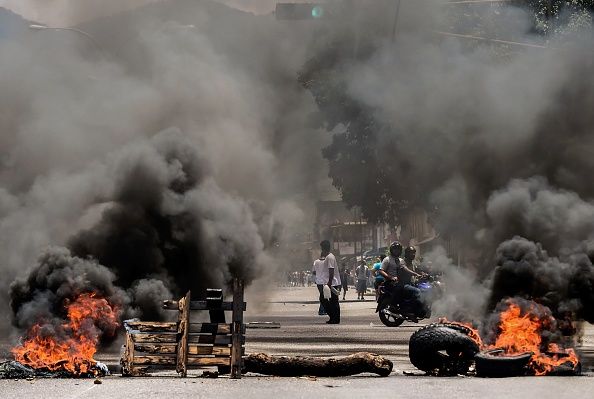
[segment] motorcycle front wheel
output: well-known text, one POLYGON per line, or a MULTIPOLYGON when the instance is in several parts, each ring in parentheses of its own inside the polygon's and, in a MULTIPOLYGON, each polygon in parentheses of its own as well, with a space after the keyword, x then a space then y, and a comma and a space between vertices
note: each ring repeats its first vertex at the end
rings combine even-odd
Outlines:
POLYGON ((383 310, 388 307, 389 303, 388 301, 387 301, 383 303, 378 312, 380 320, 385 326, 392 327, 397 327, 401 325, 404 321, 404 317, 403 317, 399 315, 401 317, 397 317, 384 313, 383 310))

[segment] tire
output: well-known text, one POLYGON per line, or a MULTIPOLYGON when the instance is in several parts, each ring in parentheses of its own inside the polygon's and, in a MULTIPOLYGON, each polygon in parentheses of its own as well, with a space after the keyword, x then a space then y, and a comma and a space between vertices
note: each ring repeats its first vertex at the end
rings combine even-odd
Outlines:
POLYGON ((378 313, 380 320, 385 326, 392 327, 397 327, 401 325, 404 321, 404 317, 396 318, 385 314, 383 311, 388 305, 388 301, 387 301, 381 305, 379 310, 378 313))
POLYGON ((451 325, 447 323, 438 323, 426 326, 415 332, 411 337, 409 343, 409 355, 411 363, 417 368, 430 374, 450 376, 462 374, 467 374, 475 356, 479 351, 479 346, 465 331, 463 326, 455 325, 451 325))
POLYGON ((432 323, 425 326, 418 330, 416 331, 419 332, 426 329, 432 329, 438 327, 446 327, 460 332, 466 335, 470 335, 471 333, 471 329, 461 324, 448 322, 440 322, 436 323, 432 323))
POLYGON ((477 376, 482 377, 493 377, 497 378, 504 377, 508 377, 523 376, 531 374, 528 365, 533 354, 532 352, 526 352, 521 354, 510 356, 497 356, 504 351, 500 349, 494 349, 479 353, 475 356, 475 360, 477 376))

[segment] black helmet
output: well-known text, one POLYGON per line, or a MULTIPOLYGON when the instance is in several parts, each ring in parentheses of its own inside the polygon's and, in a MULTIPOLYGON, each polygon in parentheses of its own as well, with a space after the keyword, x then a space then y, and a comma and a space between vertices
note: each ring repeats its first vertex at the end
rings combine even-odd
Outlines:
POLYGON ((416 248, 413 246, 408 246, 404 251, 405 260, 406 259, 414 260, 416 256, 416 248))
POLYGON ((395 241, 390 244, 389 250, 390 254, 396 257, 400 256, 402 252, 402 246, 399 242, 395 241))

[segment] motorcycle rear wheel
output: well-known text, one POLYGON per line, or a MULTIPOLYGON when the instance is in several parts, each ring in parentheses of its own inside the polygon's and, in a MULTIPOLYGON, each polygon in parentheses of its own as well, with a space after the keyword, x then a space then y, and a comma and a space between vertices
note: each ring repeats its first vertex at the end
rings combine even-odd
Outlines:
POLYGON ((395 317, 387 314, 383 312, 384 309, 388 307, 388 303, 383 303, 378 312, 379 314, 380 321, 386 326, 391 327, 397 327, 401 325, 404 321, 404 317, 401 316, 400 318, 395 317))

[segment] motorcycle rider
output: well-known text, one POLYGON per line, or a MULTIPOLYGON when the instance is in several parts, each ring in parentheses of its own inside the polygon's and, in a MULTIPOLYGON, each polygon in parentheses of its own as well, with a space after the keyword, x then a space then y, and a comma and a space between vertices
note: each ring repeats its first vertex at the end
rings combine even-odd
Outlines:
POLYGON ((404 251, 404 260, 407 267, 412 270, 416 272, 417 268, 415 264, 413 263, 416 257, 416 248, 413 246, 408 246, 404 251))
MULTIPOLYGON (((400 257, 402 253, 402 245, 396 241, 389 246, 389 256, 384 259, 379 273, 385 278, 386 284, 393 285, 392 289, 391 306, 383 311, 395 315, 393 306, 399 302, 401 297, 408 297, 412 299, 416 302, 414 308, 420 311, 423 307, 420 298, 420 290, 412 285, 412 276, 421 277, 421 275, 410 268, 407 265, 400 257)), ((412 254, 409 249, 409 258, 412 254)), ((412 259, 410 263, 412 267, 412 259)))

